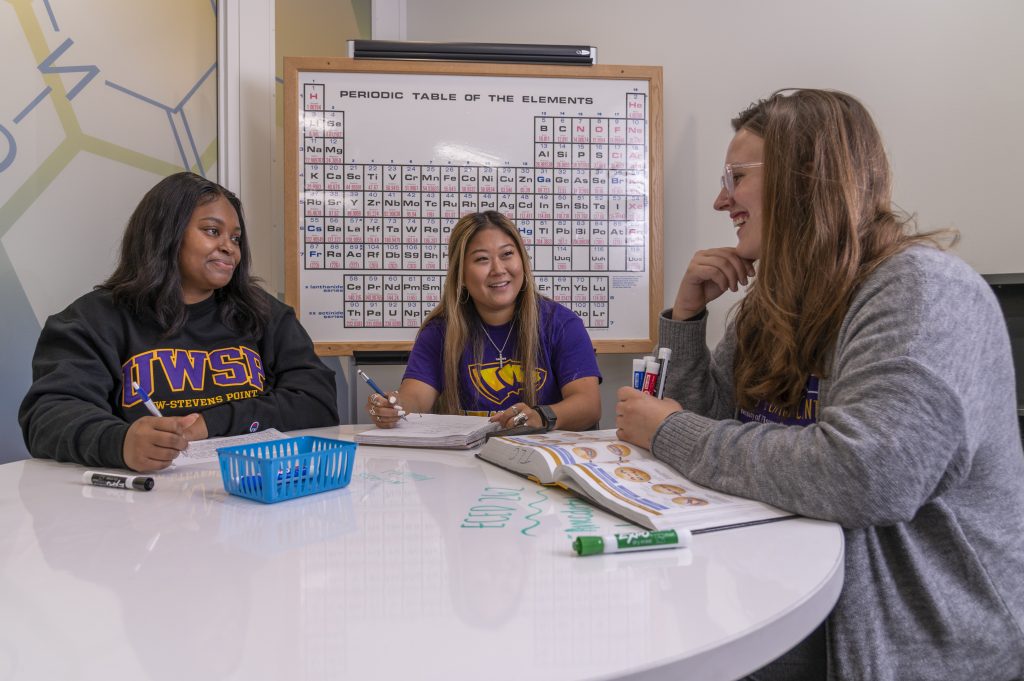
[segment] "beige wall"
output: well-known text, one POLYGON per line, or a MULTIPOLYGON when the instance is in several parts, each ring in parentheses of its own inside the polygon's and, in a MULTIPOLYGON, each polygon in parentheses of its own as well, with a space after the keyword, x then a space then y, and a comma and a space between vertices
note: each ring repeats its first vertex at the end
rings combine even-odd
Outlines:
POLYGON ((343 56, 347 50, 346 42, 350 39, 365 39, 370 38, 371 0, 334 1, 330 0, 278 0, 276 4, 276 70, 279 78, 282 74, 283 57, 288 56, 343 56))

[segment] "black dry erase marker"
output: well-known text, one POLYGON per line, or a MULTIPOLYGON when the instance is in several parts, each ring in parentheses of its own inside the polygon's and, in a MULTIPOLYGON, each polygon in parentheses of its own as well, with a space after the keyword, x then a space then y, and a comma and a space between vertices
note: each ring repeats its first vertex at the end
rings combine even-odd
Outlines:
POLYGON ((90 471, 86 471, 83 475, 83 479, 87 483, 97 486, 146 491, 152 490, 154 486, 154 478, 147 476, 100 473, 90 471))

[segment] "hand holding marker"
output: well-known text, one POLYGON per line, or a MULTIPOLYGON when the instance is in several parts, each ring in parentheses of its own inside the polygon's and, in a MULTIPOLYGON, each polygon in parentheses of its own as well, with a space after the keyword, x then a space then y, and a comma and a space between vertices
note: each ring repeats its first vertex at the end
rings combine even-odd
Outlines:
POLYGON ((660 399, 663 398, 664 389, 669 361, 671 357, 671 349, 659 348, 657 358, 653 356, 646 356, 642 359, 633 359, 633 387, 660 399))
POLYGON ((401 419, 406 420, 405 412, 400 406, 396 405, 398 399, 393 395, 387 395, 365 372, 358 368, 357 372, 360 377, 364 380, 375 393, 383 397, 393 406, 395 406, 398 414, 401 419))

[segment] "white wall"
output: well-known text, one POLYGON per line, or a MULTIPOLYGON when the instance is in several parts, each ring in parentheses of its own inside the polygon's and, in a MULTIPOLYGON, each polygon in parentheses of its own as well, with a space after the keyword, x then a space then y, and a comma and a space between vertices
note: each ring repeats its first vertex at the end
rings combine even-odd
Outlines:
MULTIPOLYGON (((1013 206, 1024 179, 1024 42, 1018 34, 1024 23, 1024 4, 1016 0, 861 0, 857 2, 834 0, 734 0, 728 3, 697 0, 515 0, 406 0, 408 40, 588 44, 598 47, 600 63, 664 66, 665 304, 673 299, 683 267, 696 249, 735 243, 728 218, 711 210, 731 129, 728 120, 752 101, 783 87, 821 87, 845 90, 860 98, 871 110, 888 146, 895 176, 895 201, 906 210, 917 213, 922 230, 953 226, 962 232, 960 256, 982 273, 1024 271, 1024 212, 1013 206)), ((614 419, 614 389, 628 381, 627 357, 602 357, 604 414, 602 424, 609 427, 614 419)), ((711 342, 720 338, 725 312, 738 298, 729 295, 712 306, 711 342)))

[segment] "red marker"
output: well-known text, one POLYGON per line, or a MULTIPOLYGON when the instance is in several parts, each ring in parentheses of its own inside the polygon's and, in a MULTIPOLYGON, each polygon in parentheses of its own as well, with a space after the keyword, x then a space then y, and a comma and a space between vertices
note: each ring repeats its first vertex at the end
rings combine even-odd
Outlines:
POLYGON ((652 395, 656 395, 656 388, 658 380, 660 365, 657 360, 653 359, 646 362, 644 379, 642 391, 652 395))

